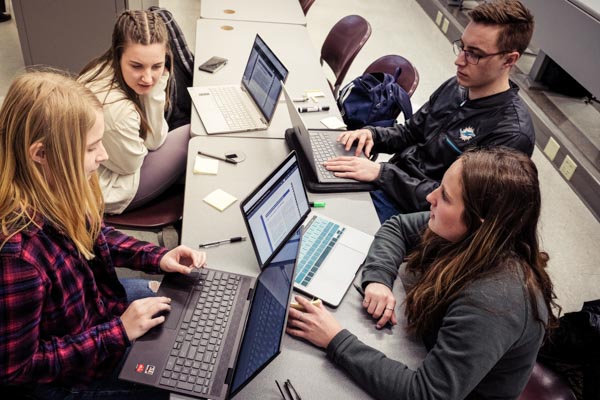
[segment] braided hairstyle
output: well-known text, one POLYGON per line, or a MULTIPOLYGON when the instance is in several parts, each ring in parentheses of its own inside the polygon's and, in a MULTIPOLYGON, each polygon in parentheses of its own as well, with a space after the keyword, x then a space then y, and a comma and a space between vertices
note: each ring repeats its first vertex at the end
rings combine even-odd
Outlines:
POLYGON ((115 87, 121 89, 129 100, 133 102, 141 120, 140 137, 144 140, 151 128, 146 118, 138 95, 125 82, 120 65, 122 56, 127 46, 131 44, 149 45, 158 43, 166 46, 166 59, 165 66, 170 75, 166 90, 166 100, 165 109, 169 108, 169 95, 172 79, 173 56, 169 43, 169 37, 167 27, 159 14, 151 11, 139 10, 127 10, 118 17, 114 27, 111 47, 101 56, 93 60, 84 67, 80 74, 81 79, 85 85, 95 80, 108 69, 114 71, 113 78, 108 89, 115 87))

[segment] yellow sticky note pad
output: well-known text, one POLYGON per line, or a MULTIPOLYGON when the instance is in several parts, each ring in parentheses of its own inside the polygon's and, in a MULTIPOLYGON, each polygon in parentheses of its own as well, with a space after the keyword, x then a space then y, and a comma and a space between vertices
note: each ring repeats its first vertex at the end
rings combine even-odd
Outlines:
POLYGON ((218 160, 205 158, 206 157, 196 156, 193 170, 194 174, 205 174, 216 175, 218 172, 218 167, 219 163, 218 160))
POLYGON ((204 201, 218 210, 223 211, 237 200, 237 198, 221 189, 217 189, 212 192, 203 199, 204 201))

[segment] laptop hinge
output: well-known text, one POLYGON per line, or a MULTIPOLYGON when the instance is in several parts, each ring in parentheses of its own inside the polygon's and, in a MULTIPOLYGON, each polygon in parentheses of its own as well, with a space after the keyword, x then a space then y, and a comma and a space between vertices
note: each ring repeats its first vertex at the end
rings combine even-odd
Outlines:
POLYGON ((254 289, 252 288, 250 288, 248 294, 247 299, 245 300, 250 301, 252 298, 254 289))
POLYGON ((229 386, 231 386, 232 377, 233 373, 233 368, 228 368, 227 373, 225 379, 225 384, 229 386))

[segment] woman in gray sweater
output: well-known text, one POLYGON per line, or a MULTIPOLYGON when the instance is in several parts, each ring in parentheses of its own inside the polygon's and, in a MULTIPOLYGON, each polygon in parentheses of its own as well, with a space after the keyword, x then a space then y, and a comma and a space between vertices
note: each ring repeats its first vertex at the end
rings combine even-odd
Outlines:
POLYGON ((405 313, 409 333, 422 337, 429 352, 420 367, 414 370, 368 346, 342 327, 323 306, 314 306, 302 298, 297 298, 307 311, 290 310, 287 332, 326 349, 328 358, 345 370, 368 392, 379 399, 450 399, 477 398, 516 399, 526 385, 547 328, 555 323, 553 286, 545 270, 548 256, 538 248, 537 230, 541 201, 536 167, 526 155, 505 148, 465 152, 447 171, 439 188, 429 194, 430 212, 396 216, 388 220, 377 233, 367 256, 363 270, 362 286, 365 291, 363 306, 377 321, 376 328, 397 322, 392 287, 400 266, 407 255, 407 270, 417 274, 418 280, 406 295, 405 313))

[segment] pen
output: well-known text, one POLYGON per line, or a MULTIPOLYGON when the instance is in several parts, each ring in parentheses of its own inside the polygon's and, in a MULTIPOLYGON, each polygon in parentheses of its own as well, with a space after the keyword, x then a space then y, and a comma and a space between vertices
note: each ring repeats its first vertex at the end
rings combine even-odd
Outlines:
POLYGON ((295 400, 301 400, 301 398, 293 386, 290 380, 288 378, 284 385, 288 390, 288 392, 291 395, 290 390, 290 388, 294 395, 294 396, 290 396, 295 400))
POLYGON ((283 399, 286 400, 287 400, 279 383, 276 379, 275 381, 277 386, 281 394, 283 399))
POLYGON ((218 246, 222 244, 233 243, 244 241, 246 240, 246 237, 242 236, 236 236, 238 237, 233 237, 229 239, 221 240, 207 243, 199 244, 199 248, 204 248, 218 246))
POLYGON ((202 155, 207 157, 223 161, 229 163, 233 164, 237 164, 237 161, 234 160, 229 158, 217 156, 215 155, 209 154, 199 151, 197 153, 198 155, 202 155))
POLYGON ((298 111, 302 113, 307 112, 312 112, 327 111, 331 108, 328 106, 308 106, 306 107, 298 107, 298 111))
POLYGON ((309 202, 310 207, 318 208, 322 208, 325 207, 326 203, 322 201, 319 201, 315 202, 309 202))
POLYGON ((293 98, 292 101, 295 102, 304 102, 308 101, 308 97, 302 96, 304 97, 293 98))

